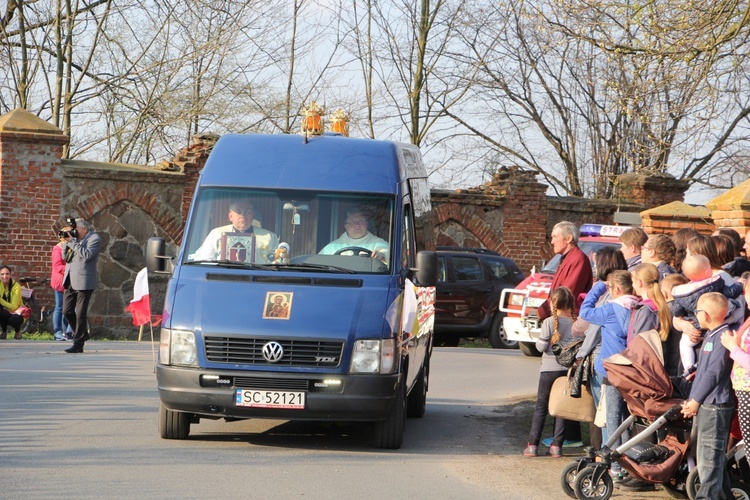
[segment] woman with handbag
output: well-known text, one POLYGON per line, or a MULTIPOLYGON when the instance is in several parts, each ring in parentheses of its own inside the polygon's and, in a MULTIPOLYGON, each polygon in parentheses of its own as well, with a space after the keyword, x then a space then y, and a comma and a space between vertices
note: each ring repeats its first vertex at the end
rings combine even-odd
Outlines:
MULTIPOLYGON (((527 446, 522 453, 524 457, 534 457, 538 455, 538 448, 548 411, 550 394, 551 389, 556 379, 567 375, 567 368, 559 364, 551 348, 552 344, 572 338, 571 331, 575 306, 575 300, 570 289, 566 287, 559 287, 550 294, 550 302, 552 315, 543 321, 539 338, 536 343, 536 348, 543 353, 542 357, 536 404, 527 446)), ((555 418, 554 433, 552 442, 547 455, 557 458, 562 457, 562 448, 565 426, 565 420, 561 418, 555 418)))
POLYGON ((17 282, 13 281, 11 277, 12 271, 7 265, 4 265, 0 267, 0 329, 1 327, 0 339, 7 339, 7 329, 9 326, 13 328, 15 332, 14 338, 19 340, 23 338, 20 329, 24 320, 22 316, 14 313, 22 306, 21 285, 17 282))

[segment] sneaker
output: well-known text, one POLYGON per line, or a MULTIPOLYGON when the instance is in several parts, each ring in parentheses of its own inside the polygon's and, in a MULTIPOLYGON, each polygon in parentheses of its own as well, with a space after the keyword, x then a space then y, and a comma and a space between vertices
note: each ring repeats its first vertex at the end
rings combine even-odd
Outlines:
POLYGON ((538 446, 529 444, 526 447, 523 452, 523 456, 528 457, 534 457, 538 456, 538 446))
POLYGON ((564 455, 562 455, 561 447, 559 446, 552 445, 551 447, 550 445, 547 455, 552 457, 555 458, 560 458, 564 455))
MULTIPOLYGON (((584 444, 580 441, 573 441, 565 440, 562 446, 563 448, 582 447, 583 445, 584 444)), ((551 436, 551 438, 547 438, 543 440, 542 439, 542 444, 549 447, 552 443, 553 439, 551 436)))
POLYGON ((72 341, 73 339, 73 334, 71 333, 65 333, 63 336, 62 340, 65 341, 72 341))
POLYGON ((64 339, 64 334, 60 331, 58 331, 54 333, 54 340, 57 341, 63 341, 64 339))
POLYGON ((610 476, 615 486, 628 481, 632 479, 621 470, 610 470, 610 476))

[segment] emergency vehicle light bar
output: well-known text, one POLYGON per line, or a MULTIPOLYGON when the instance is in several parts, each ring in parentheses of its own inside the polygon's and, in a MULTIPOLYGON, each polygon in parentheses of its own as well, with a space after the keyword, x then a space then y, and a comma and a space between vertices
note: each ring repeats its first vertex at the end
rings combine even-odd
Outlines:
POLYGON ((619 237, 623 232, 632 226, 617 226, 593 224, 585 224, 580 227, 579 236, 598 236, 619 237))

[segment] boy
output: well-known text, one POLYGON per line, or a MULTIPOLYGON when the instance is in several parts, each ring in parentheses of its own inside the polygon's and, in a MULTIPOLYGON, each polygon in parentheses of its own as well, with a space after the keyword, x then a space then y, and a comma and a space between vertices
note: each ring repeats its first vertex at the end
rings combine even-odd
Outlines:
POLYGON ((734 408, 734 404, 730 376, 732 365, 727 349, 721 343, 721 334, 729 329, 725 319, 729 307, 728 300, 722 293, 710 292, 699 297, 695 313, 701 328, 708 330, 701 347, 701 354, 690 395, 690 399, 682 405, 682 413, 685 418, 697 416, 693 423, 697 426, 697 463, 701 485, 695 500, 702 499, 733 498, 729 478, 726 469, 726 449, 734 408))

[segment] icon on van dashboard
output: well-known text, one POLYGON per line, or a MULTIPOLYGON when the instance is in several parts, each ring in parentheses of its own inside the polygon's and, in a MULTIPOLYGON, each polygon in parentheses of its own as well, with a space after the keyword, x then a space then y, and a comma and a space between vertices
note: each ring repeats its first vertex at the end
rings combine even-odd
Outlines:
POLYGON ((266 295, 263 317, 265 319, 283 319, 288 320, 290 316, 293 294, 292 292, 276 292, 270 291, 266 295))

